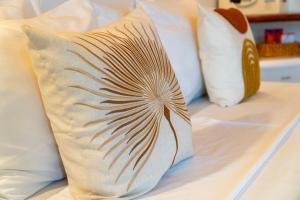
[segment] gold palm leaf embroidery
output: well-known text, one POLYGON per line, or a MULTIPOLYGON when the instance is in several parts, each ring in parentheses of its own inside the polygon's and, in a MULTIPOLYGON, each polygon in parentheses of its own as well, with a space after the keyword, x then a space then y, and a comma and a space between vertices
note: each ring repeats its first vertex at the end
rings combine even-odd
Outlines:
POLYGON ((114 31, 94 32, 74 36, 73 42, 80 47, 84 53, 81 54, 75 51, 67 50, 71 53, 74 54, 91 68, 101 73, 103 77, 99 78, 85 70, 84 68, 76 67, 65 68, 65 70, 78 73, 92 80, 101 85, 98 91, 78 85, 71 85, 70 87, 78 89, 100 97, 105 100, 101 101, 99 105, 92 105, 87 102, 79 102, 75 104, 83 106, 93 109, 107 111, 106 115, 102 118, 87 122, 85 126, 103 123, 107 125, 93 135, 91 142, 101 135, 110 131, 110 135, 103 143, 99 144, 99 150, 109 144, 112 144, 105 154, 104 159, 113 152, 117 152, 108 169, 112 169, 115 165, 126 152, 129 152, 129 159, 119 172, 115 181, 117 182, 125 171, 132 165, 133 175, 128 184, 127 190, 130 189, 134 181, 146 164, 153 151, 158 137, 161 120, 165 118, 172 131, 176 146, 176 150, 171 165, 173 165, 177 155, 179 143, 175 129, 172 123, 171 112, 175 113, 187 123, 190 124, 190 120, 185 105, 178 83, 167 56, 158 37, 151 24, 147 25, 130 23, 132 24, 123 25, 122 30, 118 27, 114 27, 114 31), (86 54, 97 60, 97 62, 91 62, 86 54))

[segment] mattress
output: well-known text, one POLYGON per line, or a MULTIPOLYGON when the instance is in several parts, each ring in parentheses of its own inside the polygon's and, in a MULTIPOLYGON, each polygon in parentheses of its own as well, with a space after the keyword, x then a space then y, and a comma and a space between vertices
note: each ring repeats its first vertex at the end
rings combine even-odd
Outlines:
MULTIPOLYGON (((272 182, 278 179, 272 179, 273 169, 276 174, 280 174, 278 167, 283 159, 289 160, 289 154, 284 152, 285 157, 276 160, 277 153, 280 153, 289 137, 300 135, 300 91, 300 84, 268 83, 263 83, 259 92, 247 101, 239 105, 227 108, 222 108, 209 103, 207 99, 203 98, 192 103, 189 107, 189 111, 191 115, 193 128, 193 137, 195 152, 195 156, 171 168, 162 179, 156 188, 151 192, 143 196, 142 199, 161 200, 177 200, 211 199, 209 200, 238 199, 245 198, 246 200, 257 199, 268 199, 266 198, 259 198, 261 190, 254 185, 262 186, 269 185, 269 189, 272 188, 272 182), (273 162, 275 166, 268 166, 273 162)), ((36 200, 44 199, 55 200, 71 200, 67 185, 68 184, 64 183, 62 185, 42 191, 30 199, 36 200)), ((300 169, 300 165, 295 167, 292 162, 288 162, 289 164, 283 169, 288 170, 289 167, 294 167, 294 172, 300 169)), ((293 154, 295 159, 300 163, 300 157, 293 154)), ((288 188, 293 194, 297 192, 292 189, 288 188)), ((300 177, 292 182, 300 181, 300 177)), ((278 184, 278 187, 283 185, 278 184)))
POLYGON ((300 143, 300 126, 299 123, 293 132, 290 137, 286 142, 270 160, 242 196, 241 200, 299 200, 300 198, 300 160, 299 156, 300 148, 299 141, 300 143))

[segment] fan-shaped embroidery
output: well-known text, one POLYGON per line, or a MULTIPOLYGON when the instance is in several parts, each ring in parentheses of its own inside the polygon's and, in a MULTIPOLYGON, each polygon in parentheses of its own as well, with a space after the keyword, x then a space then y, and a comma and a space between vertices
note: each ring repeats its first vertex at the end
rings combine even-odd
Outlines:
POLYGON ((172 122, 171 113, 176 114, 190 125, 190 120, 186 109, 184 100, 174 73, 171 68, 170 62, 166 54, 156 33, 150 25, 137 24, 123 25, 122 30, 116 26, 114 31, 98 32, 93 32, 82 35, 74 36, 73 42, 82 48, 81 53, 69 50, 70 53, 74 54, 91 68, 101 73, 104 77, 96 77, 83 68, 77 67, 73 67, 65 68, 65 70, 78 73, 99 84, 99 91, 78 85, 74 85, 68 86, 77 89, 87 92, 105 99, 97 105, 93 105, 88 102, 79 102, 75 104, 93 109, 107 111, 105 117, 87 122, 85 126, 103 123, 107 125, 93 135, 90 142, 94 142, 96 138, 109 131, 111 134, 103 143, 99 144, 98 149, 103 149, 107 144, 112 144, 105 154, 103 159, 114 152, 118 151, 109 166, 109 169, 113 168, 124 154, 129 151, 129 159, 119 172, 115 181, 118 182, 120 178, 133 162, 133 169, 134 173, 128 184, 127 190, 129 190, 137 177, 149 159, 157 141, 162 118, 166 119, 172 131, 176 145, 172 165, 175 161, 178 150, 179 143, 175 129, 172 122), (89 56, 91 56, 98 62, 92 62, 89 56))
POLYGON ((244 83, 245 93, 244 91, 244 96, 243 100, 247 99, 250 96, 257 92, 260 86, 260 73, 259 56, 257 51, 256 46, 253 41, 249 39, 245 39, 243 44, 242 57, 242 67, 244 83))

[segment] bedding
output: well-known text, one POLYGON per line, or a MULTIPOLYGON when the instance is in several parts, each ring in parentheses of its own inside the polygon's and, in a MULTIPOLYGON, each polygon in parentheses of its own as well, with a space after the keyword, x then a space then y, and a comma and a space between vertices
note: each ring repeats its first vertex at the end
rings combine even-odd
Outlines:
MULTIPOLYGON (((131 9, 135 7, 135 0, 90 0, 90 2, 96 6, 96 8, 99 4, 101 8, 104 5, 110 9, 108 10, 114 11, 112 12, 117 11, 118 13, 122 13, 122 15, 128 14, 131 9)), ((32 2, 32 6, 34 9, 37 15, 38 15, 54 8, 66 1, 67 0, 29 0, 32 2)), ((107 10, 103 13, 99 12, 97 13, 96 11, 96 15, 101 15, 105 14, 106 15, 111 15, 107 11, 107 10)))
POLYGON ((224 107, 227 106, 231 106, 247 100, 252 95, 256 93, 260 85, 260 76, 259 57, 253 37, 251 29, 246 17, 238 10, 234 8, 228 9, 217 9, 213 11, 205 8, 199 4, 198 40, 200 49, 199 50, 203 74, 207 91, 210 101, 224 107))
POLYGON ((300 176, 299 172, 300 166, 300 161, 299 157, 300 147, 299 143, 300 139, 300 125, 298 124, 294 129, 292 134, 286 142, 268 163, 241 197, 241 200, 251 200, 255 199, 260 200, 281 200, 285 199, 290 200, 300 200, 300 193, 299 189, 300 181, 300 176), (259 196, 259 198, 256 197, 259 196))
POLYGON ((0 0, 0 20, 4 20, 20 19, 36 17, 38 13, 36 11, 32 3, 33 0, 0 0))
POLYGON ((128 14, 131 10, 135 8, 135 0, 108 0, 110 1, 104 0, 92 0, 93 3, 102 5, 106 5, 108 7, 113 8, 119 11, 124 14, 128 14))
POLYGON ((9 19, 19 19, 23 17, 24 7, 26 0, 1 0, 0 3, 0 20, 9 19))
POLYGON ((171 63, 186 103, 188 105, 193 100, 203 95, 204 91, 204 85, 200 68, 201 68, 198 54, 197 41, 194 34, 196 30, 194 20, 191 15, 186 13, 186 7, 191 7, 196 9, 197 3, 193 0, 178 0, 170 2, 164 1, 137 0, 137 6, 143 9, 151 18, 157 30, 171 63))
MULTIPOLYGON (((263 200, 275 200, 288 199, 295 200, 299 199, 299 190, 298 186, 300 181, 299 171, 300 163, 299 153, 300 126, 299 122, 300 104, 300 94, 294 92, 300 90, 300 84, 266 83, 262 83, 261 90, 247 102, 228 108, 222 108, 210 103, 205 99, 195 101, 189 107, 192 119, 195 154, 194 158, 188 160, 169 170, 156 189, 146 195, 141 199, 165 199, 175 200, 184 199, 208 199, 212 200, 229 199, 235 199, 250 200, 254 199, 263 200)), ((71 200, 67 185, 61 187, 57 194, 49 196, 49 200, 71 200)))
POLYGON ((43 31, 28 27, 24 29, 29 39, 29 45, 35 73, 37 77, 47 115, 51 123, 63 162, 73 198, 83 200, 108 198, 117 199, 126 199, 140 196, 155 187, 165 172, 170 168, 193 154, 190 120, 180 88, 174 72, 151 19, 140 9, 136 9, 132 13, 118 21, 106 27, 89 32, 60 34, 51 34, 43 31))

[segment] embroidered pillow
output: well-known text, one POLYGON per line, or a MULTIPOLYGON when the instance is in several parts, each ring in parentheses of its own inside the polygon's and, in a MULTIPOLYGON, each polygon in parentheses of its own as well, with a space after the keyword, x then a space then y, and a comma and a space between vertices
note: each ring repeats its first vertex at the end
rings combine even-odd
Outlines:
POLYGON ((251 29, 245 16, 238 10, 233 8, 229 9, 217 9, 214 11, 207 10, 199 5, 200 17, 199 15, 198 33, 198 37, 200 49, 200 56, 206 88, 210 99, 210 101, 222 106, 231 106, 239 103, 245 100, 252 95, 256 93, 260 85, 260 74, 259 59, 251 29))
POLYGON ((36 73, 41 91, 47 114, 51 122, 67 174, 71 192, 75 199, 132 198, 140 195, 152 189, 171 166, 192 155, 192 142, 190 121, 178 83, 167 56, 157 35, 156 31, 148 17, 139 10, 135 10, 131 15, 105 28, 86 33, 76 34, 53 35, 29 28, 24 28, 30 39, 30 46, 36 73))

